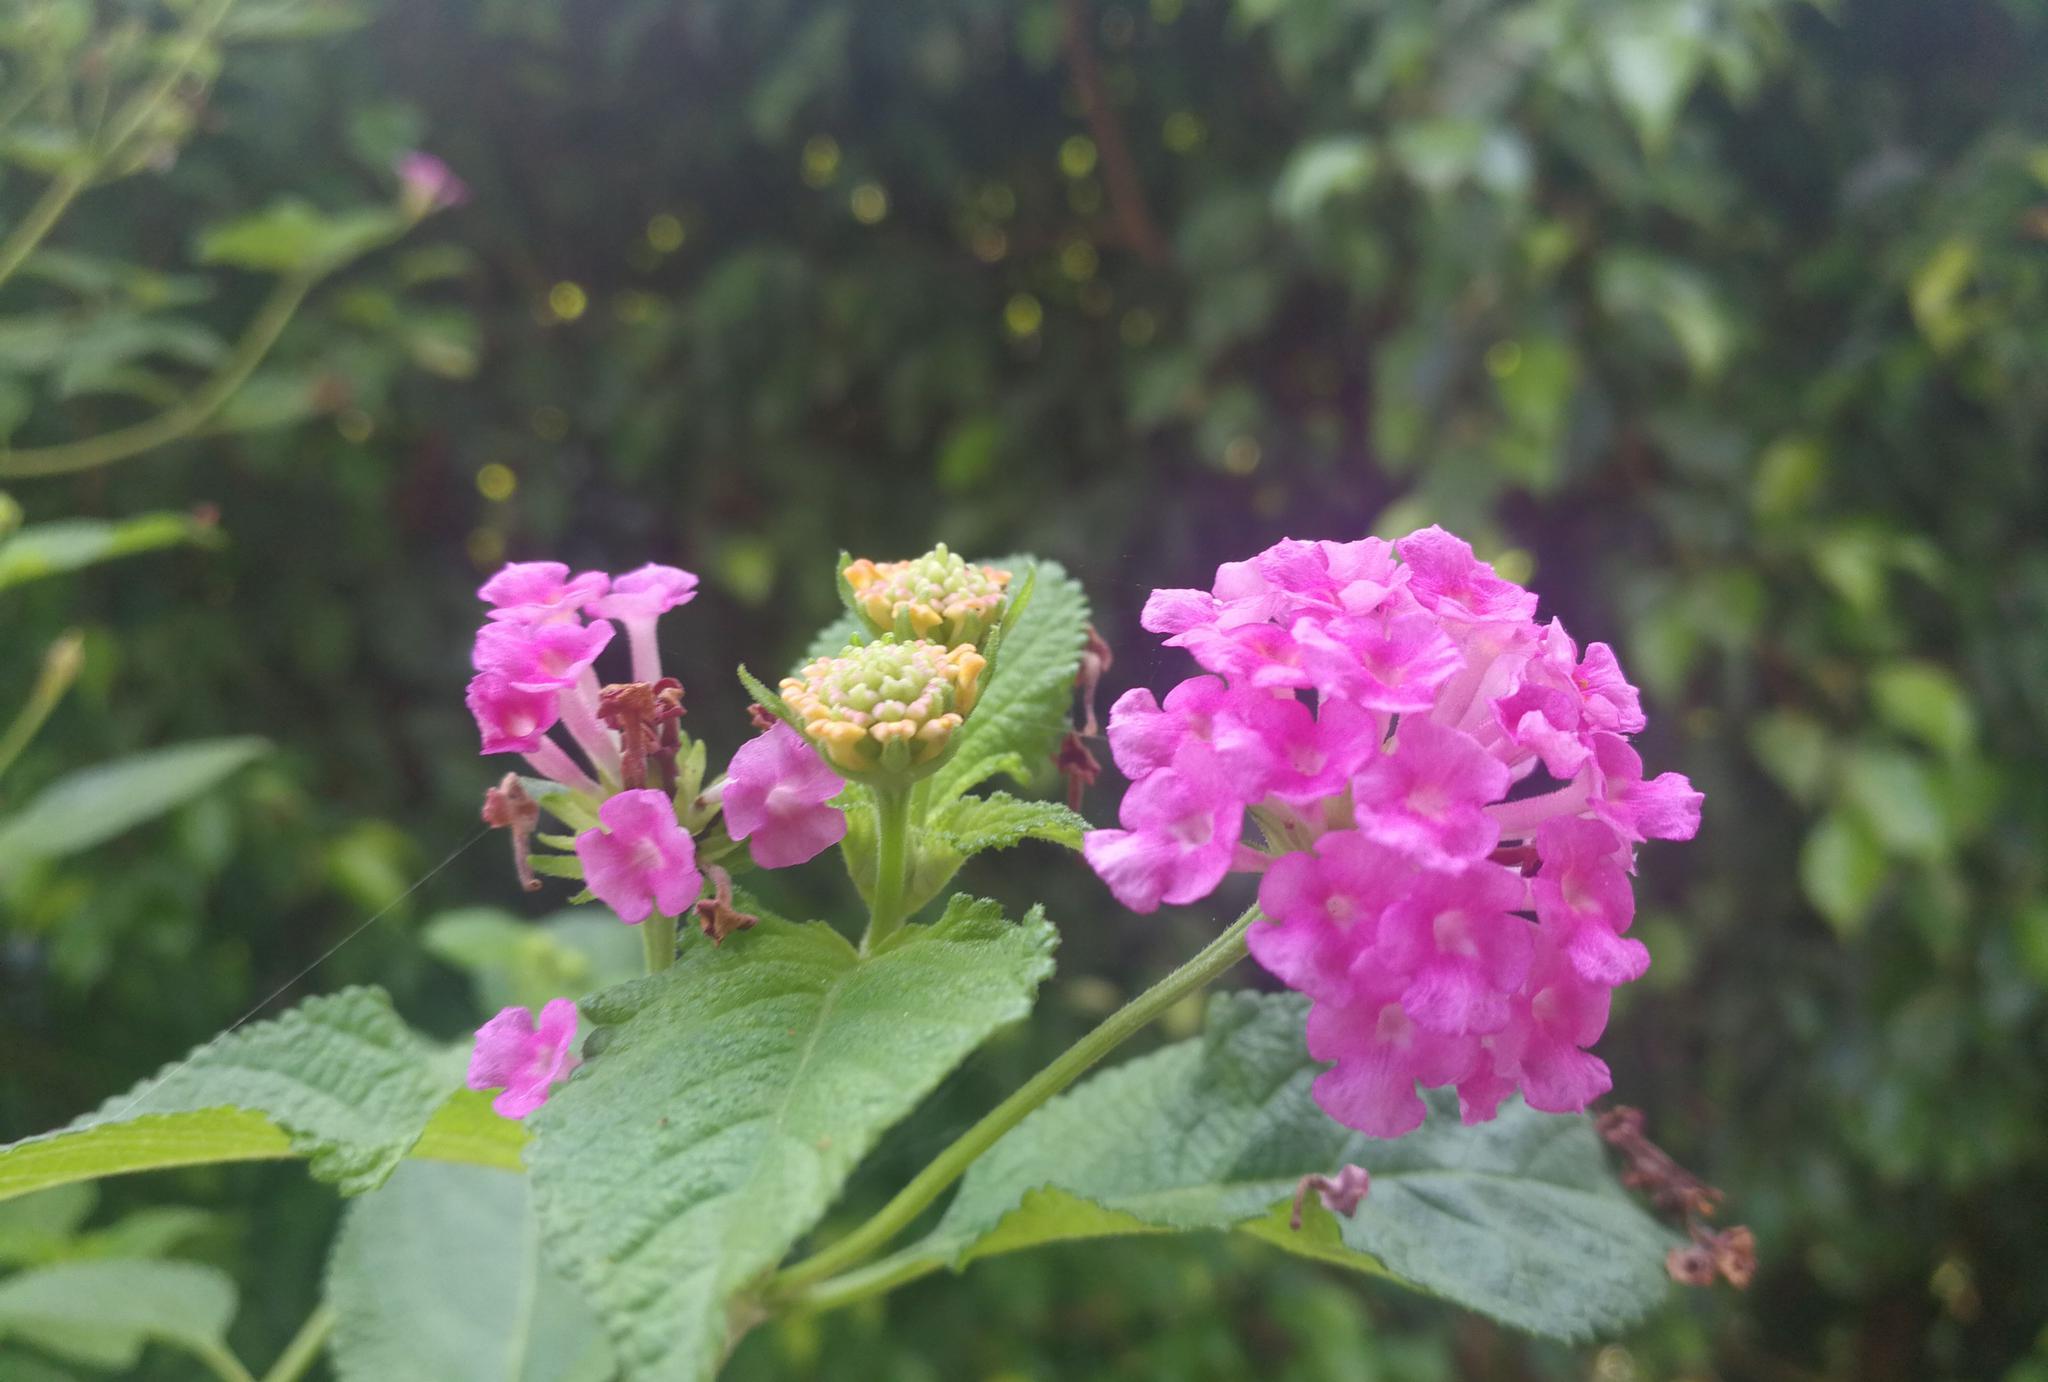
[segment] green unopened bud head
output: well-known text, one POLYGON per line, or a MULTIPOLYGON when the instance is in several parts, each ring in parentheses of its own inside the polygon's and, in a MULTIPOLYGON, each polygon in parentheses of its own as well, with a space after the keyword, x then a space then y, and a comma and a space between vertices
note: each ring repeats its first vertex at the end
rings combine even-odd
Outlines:
POLYGON ((815 659, 780 684, 781 696, 798 720, 805 735, 837 769, 853 777, 915 777, 935 766, 975 703, 986 661, 971 644, 943 645, 925 640, 901 640, 887 634, 871 643, 848 647, 838 656, 815 659))
POLYGON ((965 562, 941 543, 929 552, 911 560, 879 564, 865 558, 850 563, 842 573, 856 608, 876 633, 892 633, 903 639, 925 639, 949 646, 965 643, 978 645, 1003 616, 1011 572, 965 562))

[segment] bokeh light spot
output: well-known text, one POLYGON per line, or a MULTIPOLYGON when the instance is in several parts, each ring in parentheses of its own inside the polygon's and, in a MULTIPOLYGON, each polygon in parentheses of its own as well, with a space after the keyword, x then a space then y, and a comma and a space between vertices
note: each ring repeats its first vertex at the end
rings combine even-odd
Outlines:
POLYGON ((474 479, 478 492, 485 498, 494 502, 502 502, 511 498, 517 489, 517 477, 510 467, 493 461, 479 468, 474 479))

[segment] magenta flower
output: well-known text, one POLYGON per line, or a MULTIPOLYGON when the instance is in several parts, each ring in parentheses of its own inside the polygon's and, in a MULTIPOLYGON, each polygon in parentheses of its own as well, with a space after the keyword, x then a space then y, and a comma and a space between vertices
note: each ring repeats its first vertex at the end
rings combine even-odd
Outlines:
POLYGON ((413 150, 396 160, 395 170, 401 182, 401 207, 414 218, 463 204, 469 199, 469 189, 444 161, 433 155, 413 150))
POLYGON ((517 689, 535 692, 555 692, 571 687, 610 642, 614 634, 610 623, 583 624, 571 621, 530 624, 507 621, 486 623, 478 632, 472 659, 477 670, 492 673, 517 689))
POLYGON ((1177 754, 1173 765, 1145 776, 1126 794, 1120 816, 1127 829, 1090 831, 1084 838, 1084 856, 1120 901, 1135 911, 1149 913, 1164 903, 1183 904, 1208 895, 1229 870, 1236 853, 1244 805, 1220 757, 1206 746, 1192 741, 1177 754))
POLYGON ((483 754, 530 753, 539 749, 546 738, 546 731, 561 718, 555 692, 521 689, 494 672, 478 672, 468 685, 465 699, 481 734, 483 754))
POLYGON ((501 1089, 491 1106, 503 1118, 522 1119, 545 1103, 553 1085, 565 1079, 579 1062, 573 1048, 579 1017, 575 1002, 560 997, 544 1004, 537 1024, 526 1007, 507 1007, 478 1029, 467 1073, 467 1087, 479 1091, 501 1089))
POLYGON ((1689 838, 1698 829, 1701 795, 1678 773, 1648 778, 1626 736, 1643 727, 1640 699, 1605 644, 1579 649, 1558 623, 1536 624, 1536 596, 1500 576, 1461 540, 1434 527, 1393 542, 1279 542, 1251 560, 1222 564, 1209 590, 1156 590, 1141 620, 1205 669, 1158 701, 1141 688, 1118 699, 1106 731, 1117 763, 1132 780, 1117 829, 1089 832, 1084 853, 1120 900, 1139 911, 1207 896, 1231 869, 1262 869, 1261 910, 1246 943, 1266 969, 1310 998, 1309 1050, 1334 1065, 1315 1084, 1317 1099, 1338 1120, 1378 1136, 1398 1136, 1424 1117, 1416 1086, 1456 1086, 1468 1121, 1482 1121, 1517 1089, 1537 1109, 1578 1108, 1607 1087, 1606 1066, 1585 1050, 1604 1028, 1610 989, 1645 972, 1648 950, 1624 934, 1633 918, 1633 849, 1641 840, 1689 838), (1247 820, 1257 825, 1258 847, 1238 838, 1247 820))
POLYGON ((1352 789, 1359 818, 1374 837, 1401 850, 1423 865, 1453 869, 1494 849, 1499 828, 1482 807, 1504 795, 1509 783, 1509 769, 1468 735, 1423 719, 1402 719, 1391 753, 1378 754, 1355 777, 1352 789))
POLYGON ((600 616, 618 621, 626 629, 632 653, 634 680, 651 684, 662 679, 655 630, 660 615, 693 599, 698 582, 696 575, 678 568, 651 563, 611 580, 610 593, 594 601, 592 608, 600 616))
POLYGON ((678 823, 672 801, 659 790, 639 789, 617 793, 599 807, 600 826, 577 835, 574 846, 590 891, 628 924, 639 924, 657 910, 669 917, 679 916, 695 903, 703 882, 695 861, 694 839, 678 823))
POLYGON ((841 840, 848 830, 844 812, 828 804, 846 785, 795 730, 780 722, 738 749, 730 760, 722 807, 730 836, 745 841, 755 863, 764 868, 781 868, 803 863, 841 840))
POLYGON ((569 566, 558 562, 508 563, 479 589, 478 597, 492 606, 488 619, 536 623, 573 615, 604 595, 610 580, 603 572, 589 571, 571 577, 569 566))

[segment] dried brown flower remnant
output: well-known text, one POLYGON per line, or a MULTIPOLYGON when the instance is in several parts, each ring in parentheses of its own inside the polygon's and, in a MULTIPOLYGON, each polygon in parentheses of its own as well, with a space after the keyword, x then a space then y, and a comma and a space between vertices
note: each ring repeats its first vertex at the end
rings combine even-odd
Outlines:
POLYGON ((1094 785, 1101 773, 1101 763, 1087 746, 1081 732, 1070 729, 1062 739, 1054 760, 1058 771, 1067 784, 1067 802, 1069 809, 1079 813, 1086 790, 1094 785))
MULTIPOLYGON (((628 791, 647 787, 647 763, 652 755, 658 766, 662 764, 661 748, 675 746, 676 738, 669 726, 683 714, 681 685, 672 677, 651 683, 639 682, 607 685, 600 694, 598 713, 600 720, 620 734, 621 783, 628 791)), ((663 774, 666 788, 673 790, 674 759, 670 751, 663 774)))
POLYGON ((1745 1225, 1716 1230, 1708 1222, 1721 1208, 1723 1193, 1699 1179, 1646 1137, 1644 1117, 1639 1110, 1623 1106, 1604 1111, 1595 1122, 1600 1136, 1627 1160, 1621 1176, 1623 1186, 1643 1192, 1658 1211, 1682 1222, 1692 1242, 1671 1250, 1665 1262, 1670 1277, 1682 1285, 1710 1286, 1717 1277, 1742 1290, 1754 1279, 1757 1263, 1754 1234, 1745 1225))
POLYGON ((726 869, 713 865, 706 869, 713 886, 713 895, 700 900, 696 905, 699 929, 716 945, 720 945, 725 937, 736 931, 750 928, 757 923, 759 917, 739 910, 735 905, 732 880, 726 869))
POLYGON ((508 773, 497 787, 487 789, 480 817, 487 826, 506 829, 510 832, 516 874, 523 890, 538 891, 542 884, 532 869, 529 844, 539 822, 539 806, 525 789, 517 774, 508 773))

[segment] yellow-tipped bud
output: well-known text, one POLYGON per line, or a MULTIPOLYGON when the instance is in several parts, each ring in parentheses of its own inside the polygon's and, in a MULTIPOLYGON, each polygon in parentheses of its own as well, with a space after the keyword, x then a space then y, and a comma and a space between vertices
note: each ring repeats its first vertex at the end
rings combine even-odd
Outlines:
POLYGON ((942 543, 924 555, 907 561, 879 563, 864 558, 851 562, 842 573, 857 610, 876 633, 892 633, 902 639, 924 639, 944 645, 978 644, 1003 616, 1011 572, 966 563, 942 543))
POLYGON ((976 699, 986 661, 970 644, 947 647, 925 640, 899 641, 891 634, 866 645, 849 647, 836 657, 817 658, 780 684, 781 695, 801 724, 805 735, 838 770, 855 777, 891 776, 911 779, 936 766, 976 699))

